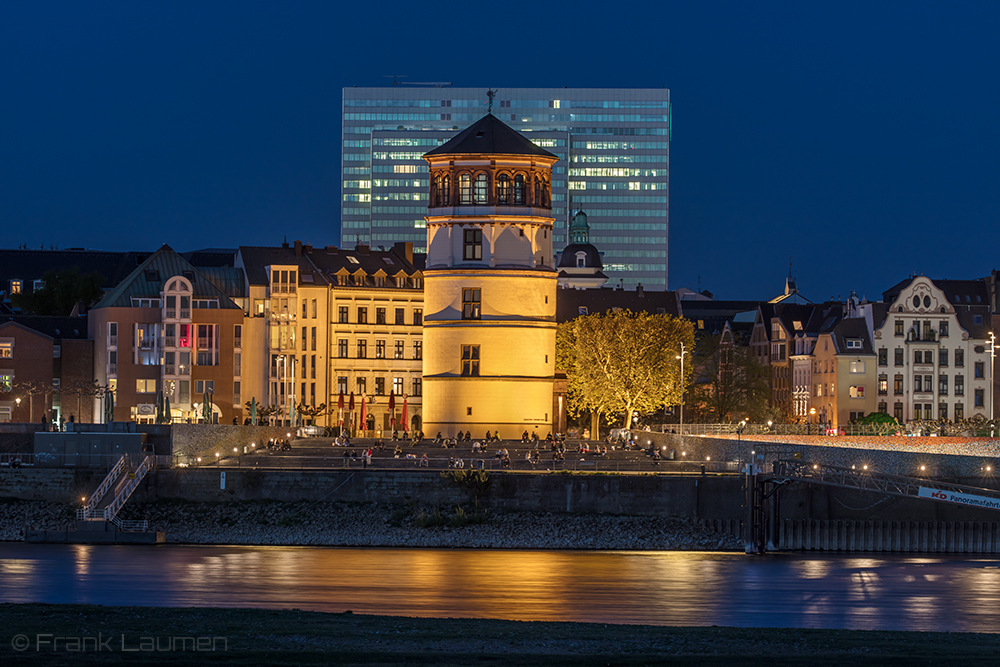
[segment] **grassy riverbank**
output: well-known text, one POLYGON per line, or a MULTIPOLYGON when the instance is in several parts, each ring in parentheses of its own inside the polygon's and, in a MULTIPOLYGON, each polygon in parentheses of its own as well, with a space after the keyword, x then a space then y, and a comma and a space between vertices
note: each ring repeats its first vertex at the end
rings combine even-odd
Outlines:
POLYGON ((424 619, 276 610, 126 607, 107 607, 86 605, 0 604, 0 618, 4 619, 0 661, 4 667, 24 665, 145 664, 193 665, 208 664, 241 665, 494 665, 506 667, 528 665, 587 667, 601 665, 693 664, 706 665, 809 665, 813 667, 849 664, 952 665, 995 664, 1000 651, 1000 634, 974 634, 723 628, 691 628, 461 619, 424 619))

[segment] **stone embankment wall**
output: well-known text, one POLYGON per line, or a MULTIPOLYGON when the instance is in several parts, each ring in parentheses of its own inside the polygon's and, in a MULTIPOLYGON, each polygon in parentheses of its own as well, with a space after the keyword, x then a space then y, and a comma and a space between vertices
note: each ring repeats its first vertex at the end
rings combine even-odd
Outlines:
MULTIPOLYGON (((727 518, 739 516, 743 480, 734 476, 605 475, 597 474, 516 474, 494 473, 489 475, 489 485, 479 499, 484 506, 526 511, 663 516, 691 518, 727 518)), ((210 468, 160 470, 136 491, 137 500, 181 499, 193 501, 264 500, 294 500, 396 503, 418 502, 429 505, 452 505, 473 502, 474 493, 470 487, 438 472, 345 471, 295 471, 210 468), (220 481, 224 471, 226 479, 224 490, 220 481)))
POLYGON ((254 443, 259 448, 271 439, 287 439, 295 433, 290 427, 276 426, 225 425, 203 424, 174 424, 170 426, 174 456, 183 461, 200 457, 206 462, 214 460, 217 452, 224 456, 231 456, 234 447, 242 452, 244 447, 250 448, 254 443))

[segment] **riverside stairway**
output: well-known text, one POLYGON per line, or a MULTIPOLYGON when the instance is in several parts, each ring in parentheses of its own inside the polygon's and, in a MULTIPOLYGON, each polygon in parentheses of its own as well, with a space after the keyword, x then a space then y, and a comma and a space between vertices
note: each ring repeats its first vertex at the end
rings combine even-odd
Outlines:
POLYGON ((43 543, 157 544, 165 542, 165 533, 149 530, 147 521, 132 521, 119 519, 118 513, 144 477, 155 468, 157 457, 151 454, 137 455, 123 455, 92 495, 86 505, 77 511, 77 526, 54 530, 25 528, 25 542, 43 543))
POLYGON ((126 521, 119 519, 117 515, 126 501, 151 468, 155 461, 155 456, 144 455, 135 463, 135 457, 123 455, 92 495, 86 505, 77 511, 77 521, 111 522, 118 529, 124 531, 148 531, 148 521, 126 521))

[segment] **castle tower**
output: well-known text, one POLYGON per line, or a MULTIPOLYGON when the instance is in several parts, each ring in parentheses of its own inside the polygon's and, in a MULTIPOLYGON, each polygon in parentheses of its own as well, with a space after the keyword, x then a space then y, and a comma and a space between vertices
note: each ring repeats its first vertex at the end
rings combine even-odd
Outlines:
POLYGON ((507 438, 519 437, 524 430, 551 431, 555 351, 557 274, 552 264, 551 166, 559 159, 489 114, 443 145, 425 154, 430 169, 430 201, 426 219, 428 256, 425 273, 424 356, 423 362, 424 430, 430 437, 440 431, 447 437, 468 429, 479 439, 489 430, 507 438))

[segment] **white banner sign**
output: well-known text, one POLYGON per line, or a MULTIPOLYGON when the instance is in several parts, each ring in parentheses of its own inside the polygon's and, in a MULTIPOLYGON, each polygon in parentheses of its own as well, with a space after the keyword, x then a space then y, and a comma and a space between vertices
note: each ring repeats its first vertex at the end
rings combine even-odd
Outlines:
POLYGON ((961 493, 921 487, 919 489, 919 497, 976 507, 991 509, 1000 509, 1000 499, 970 494, 961 493))
POLYGON ((225 473, 224 471, 220 473, 220 490, 225 490, 226 486, 226 471, 225 473))

